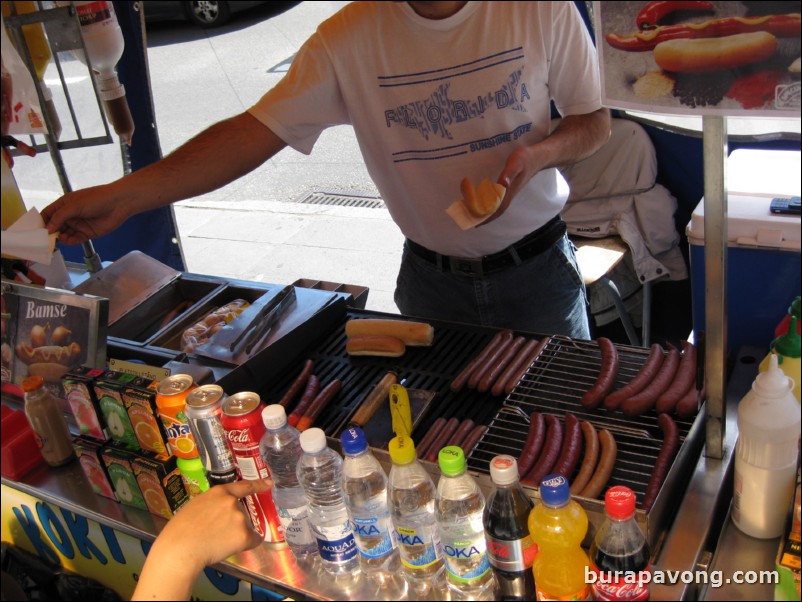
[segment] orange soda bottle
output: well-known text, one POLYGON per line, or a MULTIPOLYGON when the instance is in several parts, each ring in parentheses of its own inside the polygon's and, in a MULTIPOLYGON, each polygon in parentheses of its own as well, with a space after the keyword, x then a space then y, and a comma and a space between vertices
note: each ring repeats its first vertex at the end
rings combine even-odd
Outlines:
POLYGON ((533 570, 537 600, 589 600, 591 592, 588 582, 589 558, 581 546, 588 528, 588 517, 580 504, 571 499, 568 480, 561 475, 551 475, 544 478, 539 489, 542 503, 536 505, 530 513, 528 523, 531 536, 540 549, 533 565, 533 570))

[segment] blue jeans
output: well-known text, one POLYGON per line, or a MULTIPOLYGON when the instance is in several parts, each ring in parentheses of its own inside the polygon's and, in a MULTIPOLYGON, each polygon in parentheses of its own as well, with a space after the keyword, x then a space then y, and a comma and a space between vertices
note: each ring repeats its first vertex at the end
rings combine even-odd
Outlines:
POLYGON ((574 245, 564 236, 543 252, 516 265, 476 278, 444 271, 404 247, 394 298, 400 312, 406 316, 503 328, 544 335, 562 334, 574 338, 589 340, 590 334, 587 311, 587 295, 577 266, 574 245))

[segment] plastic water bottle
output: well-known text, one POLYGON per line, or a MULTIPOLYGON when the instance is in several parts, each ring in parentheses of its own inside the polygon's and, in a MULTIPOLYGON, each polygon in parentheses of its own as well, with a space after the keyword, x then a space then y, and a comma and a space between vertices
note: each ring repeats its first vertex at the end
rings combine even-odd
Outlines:
POLYGON ((772 353, 768 370, 758 374, 751 389, 739 403, 737 420, 739 433, 735 451, 734 488, 732 515, 733 522, 741 531, 753 537, 765 539, 779 537, 783 530, 787 511, 793 497, 800 435, 800 411, 792 391, 795 382, 779 369, 777 355, 772 353))
POLYGON ((442 597, 444 587, 442 581, 444 562, 441 541, 435 518, 436 487, 430 475, 417 459, 413 442, 408 436, 397 436, 389 442, 388 449, 392 462, 389 478, 390 510, 405 576, 416 599, 437 599, 442 597))
POLYGON ((616 600, 635 602, 649 599, 651 578, 650 571, 650 550, 645 535, 635 520, 636 497, 634 492, 626 486, 615 486, 608 489, 605 495, 605 521, 594 537, 589 553, 593 575, 592 580, 593 600, 608 601, 616 600))
POLYGON ((495 600, 495 579, 487 552, 483 521, 485 502, 484 495, 474 479, 466 470, 466 463, 463 450, 457 446, 446 446, 439 451, 438 458, 441 473, 436 492, 435 515, 443 545, 447 581, 452 600, 495 600))
POLYGON ((517 462, 512 455, 500 455, 493 458, 490 464, 490 475, 494 485, 494 489, 488 498, 484 515, 484 525, 488 548, 488 556, 496 578, 500 600, 511 600, 522 601, 535 599, 535 588, 532 564, 537 553, 537 548, 529 533, 528 518, 534 504, 520 483, 517 462))
POLYGON ((311 428, 301 432, 300 439, 303 454, 297 465, 297 477, 304 490, 309 503, 309 523, 317 542, 318 550, 325 570, 334 576, 359 574, 359 560, 355 541, 344 500, 342 488, 342 458, 327 446, 326 436, 323 430, 318 428, 311 428))
POLYGON ((588 527, 587 515, 581 505, 571 498, 567 479, 559 475, 550 475, 543 479, 539 490, 542 502, 534 507, 529 516, 529 532, 540 550, 532 566, 538 600, 590 600, 589 575, 589 558, 581 546, 588 527))
POLYGON ((297 560, 306 560, 318 554, 317 543, 310 527, 308 516, 308 501, 297 475, 297 465, 303 453, 300 443, 300 433, 294 428, 288 425, 285 408, 278 404, 271 404, 262 410, 262 420, 267 430, 260 441, 260 452, 269 469, 273 483, 273 497, 285 535, 286 541, 297 560))
POLYGON ((389 575, 399 570, 400 564, 388 504, 387 477, 380 463, 371 452, 364 433, 359 427, 345 429, 341 436, 342 449, 344 454, 343 471, 343 489, 346 506, 350 517, 362 569, 366 574, 383 573, 389 575))

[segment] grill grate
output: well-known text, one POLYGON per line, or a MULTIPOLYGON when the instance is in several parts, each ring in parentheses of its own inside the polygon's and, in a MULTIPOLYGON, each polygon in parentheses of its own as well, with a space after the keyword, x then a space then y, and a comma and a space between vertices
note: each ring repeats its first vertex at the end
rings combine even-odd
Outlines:
MULTIPOLYGON (((618 412, 608 412, 603 409, 587 410, 580 404, 580 398, 595 382, 601 362, 599 346, 595 341, 577 341, 560 337, 551 337, 537 361, 532 365, 491 421, 488 430, 469 458, 469 466, 475 470, 489 474, 489 463, 495 455, 506 453, 518 457, 523 449, 528 433, 530 414, 535 411, 546 414, 553 414, 563 420, 566 412, 572 413, 580 420, 589 420, 596 429, 608 429, 615 437, 618 449, 615 468, 608 486, 625 485, 635 490, 639 500, 643 497, 662 443, 662 432, 657 422, 657 414, 653 411, 635 418, 629 418, 618 412)), ((618 346, 619 362, 618 387, 628 382, 640 369, 648 357, 649 349, 618 346)), ((692 427, 693 421, 676 419, 681 444, 692 427)))
POLYGON ((301 204, 310 204, 364 208, 382 208, 386 206, 380 197, 372 197, 333 192, 317 191, 310 191, 295 201, 301 204))

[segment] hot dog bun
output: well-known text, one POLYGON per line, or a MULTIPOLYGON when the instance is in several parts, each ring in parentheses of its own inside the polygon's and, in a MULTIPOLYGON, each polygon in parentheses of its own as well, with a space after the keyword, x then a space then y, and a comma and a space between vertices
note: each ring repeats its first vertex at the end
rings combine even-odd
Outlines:
POLYGON ((702 72, 731 69, 767 60, 774 54, 777 48, 777 38, 768 32, 758 31, 714 38, 686 39, 676 39, 663 42, 654 47, 654 59, 661 69, 671 72, 702 72))
POLYGON ((495 212, 501 204, 506 189, 499 184, 491 182, 487 177, 479 183, 478 187, 475 188, 469 179, 466 177, 462 179, 460 187, 463 195, 463 201, 468 212, 475 217, 485 217, 495 212))
POLYGON ((400 339, 407 346, 431 346, 434 338, 434 329, 429 323, 412 321, 372 318, 364 319, 352 319, 347 321, 345 327, 346 336, 350 338, 363 335, 384 335, 400 339))
POLYGON ((396 337, 384 335, 358 335, 349 338, 346 343, 346 351, 348 355, 369 356, 376 356, 399 357, 403 355, 407 347, 402 340, 396 337))

